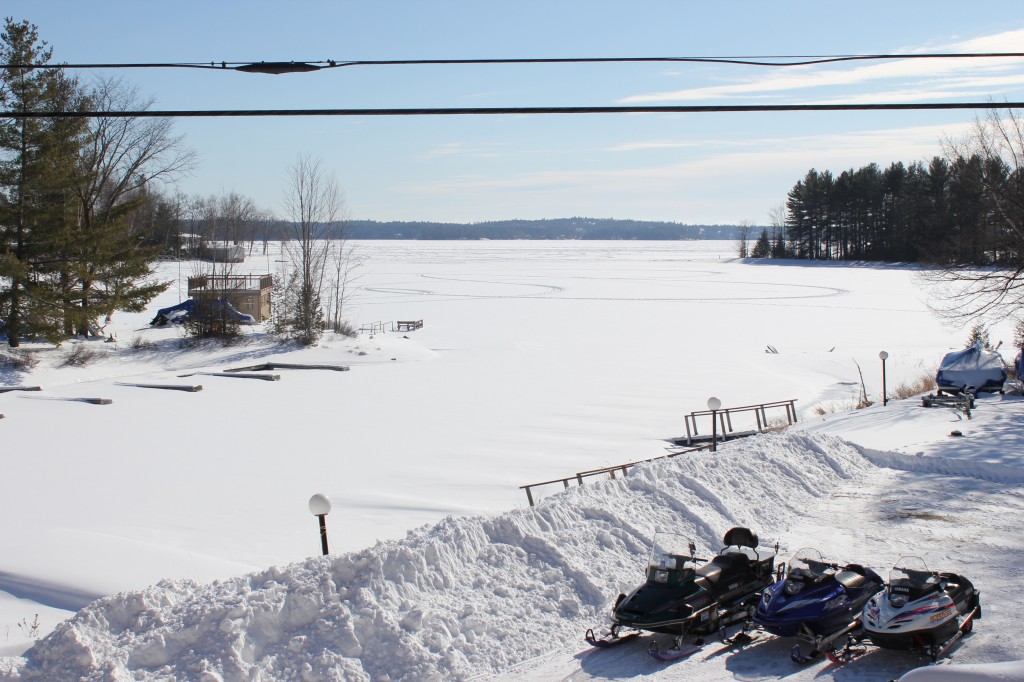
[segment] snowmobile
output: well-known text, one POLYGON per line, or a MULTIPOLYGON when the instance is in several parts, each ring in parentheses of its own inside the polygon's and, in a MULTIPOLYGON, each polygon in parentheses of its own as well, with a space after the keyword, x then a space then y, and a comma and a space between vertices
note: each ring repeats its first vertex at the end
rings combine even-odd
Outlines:
POLYGON ((865 607, 862 616, 865 638, 880 648, 906 650, 924 653, 936 661, 960 638, 972 631, 974 620, 981 618, 980 593, 966 577, 953 573, 930 571, 922 559, 915 557, 902 557, 891 570, 884 590, 871 598, 865 607))
POLYGON ((673 660, 697 651, 704 642, 684 645, 687 635, 712 633, 727 625, 750 618, 763 588, 774 582, 774 551, 758 552, 758 537, 747 528, 736 527, 728 531, 723 538, 724 548, 710 561, 696 556, 695 544, 683 536, 673 533, 657 532, 646 573, 646 582, 627 594, 620 594, 615 602, 611 616, 611 625, 601 637, 590 628, 585 637, 591 645, 600 647, 613 646, 644 631, 674 635, 672 645, 666 649, 659 648, 657 641, 651 643, 650 654, 661 660, 673 660))
POLYGON ((833 649, 833 643, 842 636, 859 631, 861 627, 861 612, 869 599, 884 588, 884 580, 874 571, 858 564, 841 564, 825 561, 819 551, 813 548, 803 548, 789 561, 784 579, 764 590, 753 617, 754 626, 780 637, 794 637, 811 645, 811 652, 803 654, 799 643, 791 649, 791 658, 798 663, 806 663, 833 649))

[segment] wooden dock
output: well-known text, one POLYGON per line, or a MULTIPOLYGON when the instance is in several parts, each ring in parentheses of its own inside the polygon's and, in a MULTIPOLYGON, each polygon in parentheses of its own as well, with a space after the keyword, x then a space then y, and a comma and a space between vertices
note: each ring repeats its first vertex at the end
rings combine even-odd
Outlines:
POLYGON ((609 467, 579 472, 572 476, 520 486, 526 493, 530 507, 535 506, 533 488, 560 483, 567 489, 573 480, 582 487, 585 478, 606 475, 613 479, 619 474, 626 476, 631 468, 637 464, 694 452, 713 449, 714 440, 727 441, 750 436, 777 428, 769 421, 769 412, 784 411, 787 426, 796 423, 795 399, 715 410, 694 411, 685 416, 687 435, 668 439, 674 446, 685 448, 661 456, 609 467), (754 428, 735 429, 733 422, 733 416, 753 416, 754 428), (710 423, 707 433, 698 432, 698 420, 706 421, 710 423))
POLYGON ((736 407, 724 408, 715 411, 707 410, 694 411, 684 416, 686 435, 666 439, 676 446, 691 446, 698 443, 710 442, 715 438, 722 441, 733 440, 758 434, 775 429, 769 418, 769 410, 781 420, 784 416, 787 426, 797 423, 797 416, 795 406, 796 399, 736 407), (733 418, 739 416, 747 416, 745 428, 734 428, 733 418), (702 432, 698 429, 698 421, 707 424, 707 429, 702 432), (754 423, 749 423, 752 414, 754 423))
POLYGON ((391 331, 414 331, 423 327, 423 319, 418 320, 408 320, 395 322, 391 331))

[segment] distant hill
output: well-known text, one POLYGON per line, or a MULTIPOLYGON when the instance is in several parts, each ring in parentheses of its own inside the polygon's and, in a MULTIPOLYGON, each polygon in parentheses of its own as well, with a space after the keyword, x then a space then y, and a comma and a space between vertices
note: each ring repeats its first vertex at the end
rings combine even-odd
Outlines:
MULTIPOLYGON (((507 240, 564 240, 569 239, 592 240, 710 240, 737 239, 739 226, 733 225, 692 225, 668 222, 573 217, 555 219, 494 221, 475 223, 447 223, 412 221, 383 222, 364 220, 346 221, 347 237, 353 239, 468 240, 488 239, 507 240)), ((762 228, 754 227, 751 231, 756 235, 762 228)))

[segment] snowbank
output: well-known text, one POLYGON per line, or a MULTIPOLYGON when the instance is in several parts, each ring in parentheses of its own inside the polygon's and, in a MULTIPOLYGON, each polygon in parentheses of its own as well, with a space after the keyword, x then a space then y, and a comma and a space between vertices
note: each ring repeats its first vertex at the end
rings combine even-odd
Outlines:
POLYGON ((943 682, 948 680, 958 682, 1019 682, 1024 679, 1024 661, 1010 661, 1000 663, 929 667, 912 670, 900 678, 900 682, 943 682))
POLYGON ((494 672, 581 639, 584 628, 603 622, 609 602, 623 588, 639 580, 653 529, 671 529, 692 536, 702 551, 714 552, 728 527, 748 524, 767 544, 799 510, 809 508, 836 487, 854 481, 869 464, 856 448, 834 437, 793 433, 759 437, 729 444, 718 452, 639 465, 628 478, 570 489, 532 508, 489 517, 454 518, 410 532, 406 538, 346 555, 319 558, 206 585, 178 580, 101 599, 60 625, 21 658, 0 662, 1 680, 150 680, 170 678, 204 680, 443 680, 494 672))

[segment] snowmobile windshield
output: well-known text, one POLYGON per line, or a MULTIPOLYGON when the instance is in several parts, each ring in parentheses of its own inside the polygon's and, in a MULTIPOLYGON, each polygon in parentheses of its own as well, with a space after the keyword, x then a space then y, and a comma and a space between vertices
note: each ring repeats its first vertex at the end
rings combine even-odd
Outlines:
POLYGON ((789 561, 789 573, 795 573, 799 575, 804 575, 823 576, 835 567, 825 561, 820 552, 813 548, 804 548, 797 551, 794 557, 789 561))
POLYGON ((937 574, 929 570, 925 562, 920 557, 902 557, 890 571, 888 585, 889 599, 893 606, 900 607, 908 601, 915 601, 930 592, 938 589, 940 581, 937 574))
POLYGON ((694 561, 694 555, 695 545, 688 537, 673 533, 656 532, 649 563, 649 567, 664 570, 682 569, 685 563, 694 561))
POLYGON ((795 594, 808 585, 819 582, 832 572, 834 567, 826 562, 819 551, 813 548, 801 548, 789 562, 784 587, 787 594, 795 594))

